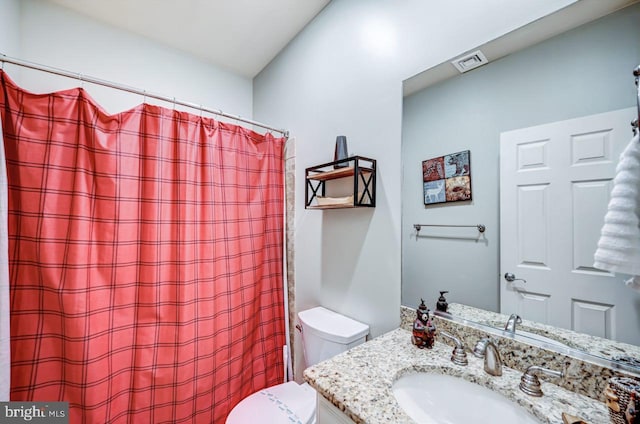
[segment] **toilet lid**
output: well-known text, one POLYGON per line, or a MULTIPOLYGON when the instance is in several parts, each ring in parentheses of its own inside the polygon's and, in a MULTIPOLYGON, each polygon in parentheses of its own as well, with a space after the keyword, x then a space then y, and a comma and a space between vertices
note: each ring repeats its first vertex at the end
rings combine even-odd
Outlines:
POLYGON ((311 424, 315 416, 316 393, 308 384, 299 385, 293 381, 261 390, 245 398, 232 410, 227 419, 226 424, 262 423, 267 424, 311 424))

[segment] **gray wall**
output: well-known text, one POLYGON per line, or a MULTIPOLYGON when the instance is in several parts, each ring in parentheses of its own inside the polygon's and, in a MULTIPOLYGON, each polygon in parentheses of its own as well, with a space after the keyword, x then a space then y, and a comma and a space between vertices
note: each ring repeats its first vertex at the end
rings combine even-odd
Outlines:
MULTIPOLYGON (((540 0, 533 2, 505 2, 501 0, 461 0, 454 2, 428 2, 421 0, 334 0, 254 79, 254 119, 286 126, 296 139, 295 228, 295 307, 297 311, 318 305, 322 305, 370 325, 372 338, 399 326, 401 255, 401 233, 410 231, 401 225, 401 157, 402 81, 449 58, 502 35, 574 2, 574 0, 540 0), (347 135, 349 152, 378 160, 377 207, 372 209, 318 211, 304 209, 304 168, 330 161, 333 157, 335 139, 338 134, 347 135)), ((297 379, 301 376, 300 339, 295 337, 297 379)))
POLYGON ((448 300, 495 311, 499 308, 499 194, 499 140, 500 132, 628 107, 635 105, 635 89, 632 71, 640 62, 640 5, 636 5, 444 82, 405 98, 403 107, 402 144, 403 177, 402 188, 403 207, 402 218, 404 227, 414 223, 483 224, 487 225, 486 238, 475 241, 475 229, 445 230, 421 230, 422 234, 453 236, 461 238, 420 238, 404 233, 402 240, 402 305, 416 306, 421 296, 434 306, 438 290, 449 290, 448 300), (467 149, 471 150, 471 164, 473 200, 444 206, 424 206, 422 196, 421 160, 467 149))
POLYGON ((18 40, 20 16, 19 9, 19 0, 0 0, 0 23, 0 54, 4 54, 8 56, 17 56, 19 53, 19 40, 18 40))

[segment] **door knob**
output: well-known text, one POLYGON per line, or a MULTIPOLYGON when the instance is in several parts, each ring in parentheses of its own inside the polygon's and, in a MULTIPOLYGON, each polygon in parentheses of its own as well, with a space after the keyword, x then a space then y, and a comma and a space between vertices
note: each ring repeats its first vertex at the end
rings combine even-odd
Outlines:
POLYGON ((515 274, 507 272, 504 275, 505 280, 509 282, 518 281, 522 281, 526 284, 526 280, 524 279, 516 278, 515 274))

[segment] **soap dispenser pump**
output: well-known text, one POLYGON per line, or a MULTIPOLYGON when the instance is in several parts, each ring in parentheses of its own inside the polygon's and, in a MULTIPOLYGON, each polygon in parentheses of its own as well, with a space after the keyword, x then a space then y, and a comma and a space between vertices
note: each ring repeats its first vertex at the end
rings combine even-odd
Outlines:
POLYGON ((448 293, 448 291, 440 291, 440 296, 438 299, 436 306, 436 310, 444 312, 447 312, 448 306, 447 300, 446 299, 444 295, 448 293))

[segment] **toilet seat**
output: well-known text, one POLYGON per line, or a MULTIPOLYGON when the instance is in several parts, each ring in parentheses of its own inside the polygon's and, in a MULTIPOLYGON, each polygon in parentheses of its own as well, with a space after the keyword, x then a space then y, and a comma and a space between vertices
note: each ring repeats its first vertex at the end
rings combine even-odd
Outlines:
POLYGON ((227 418, 226 424, 240 424, 255 423, 258 416, 260 424, 313 424, 315 420, 316 391, 306 384, 300 385, 294 382, 288 382, 261 390, 247 397, 235 406, 227 418))

